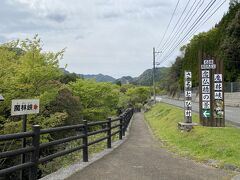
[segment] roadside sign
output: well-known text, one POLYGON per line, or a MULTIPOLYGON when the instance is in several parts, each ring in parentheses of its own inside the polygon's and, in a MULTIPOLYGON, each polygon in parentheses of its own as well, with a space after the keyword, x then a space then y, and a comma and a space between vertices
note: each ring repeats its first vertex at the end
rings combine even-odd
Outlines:
POLYGON ((201 54, 200 53, 199 58, 201 58, 199 65, 199 105, 200 119, 200 123, 204 126, 208 126, 223 127, 225 126, 224 111, 224 100, 223 71, 224 65, 222 60, 218 59, 201 59, 207 56, 205 55, 207 54, 201 54))
POLYGON ((210 116, 210 110, 203 110, 202 113, 204 118, 209 118, 210 116))
POLYGON ((184 86, 185 95, 184 110, 184 115, 185 123, 192 123, 192 101, 191 103, 192 97, 192 72, 190 71, 185 71, 184 74, 184 81, 185 79, 184 86))
POLYGON ((14 116, 20 115, 35 114, 39 113, 39 99, 14 99, 16 100, 12 100, 11 111, 11 115, 14 116))

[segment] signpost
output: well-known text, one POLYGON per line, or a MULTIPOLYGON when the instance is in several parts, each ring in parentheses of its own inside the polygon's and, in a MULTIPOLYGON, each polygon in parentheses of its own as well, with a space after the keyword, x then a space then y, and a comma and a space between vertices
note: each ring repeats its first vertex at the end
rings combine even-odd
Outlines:
POLYGON ((192 75, 191 71, 185 71, 184 74, 184 92, 185 96, 184 101, 184 122, 179 122, 178 125, 179 129, 183 130, 190 131, 195 124, 196 126, 196 123, 192 123, 192 75))
POLYGON ((225 126, 224 113, 224 102, 223 81, 223 62, 217 59, 204 58, 206 59, 202 60, 201 60, 199 71, 200 72, 199 79, 199 105, 200 119, 200 123, 204 126, 211 126, 216 127, 221 126, 225 126))
POLYGON ((192 73, 189 71, 185 71, 184 75, 185 83, 184 89, 185 93, 185 97, 184 110, 185 111, 184 115, 185 123, 192 123, 192 101, 191 103, 192 99, 192 73))
MULTIPOLYGON (((21 115, 23 116, 22 127, 22 131, 25 132, 26 132, 27 120, 27 115, 30 114, 35 114, 39 113, 39 100, 37 99, 15 99, 17 100, 12 100, 11 111, 11 115, 13 116, 17 116, 21 115)), ((22 141, 22 148, 25 148, 26 146, 26 138, 23 138, 22 141)), ((24 152, 21 156, 21 163, 24 164, 25 162, 25 156, 24 152)), ((23 180, 24 178, 24 172, 22 169, 20 172, 20 179, 23 180)))

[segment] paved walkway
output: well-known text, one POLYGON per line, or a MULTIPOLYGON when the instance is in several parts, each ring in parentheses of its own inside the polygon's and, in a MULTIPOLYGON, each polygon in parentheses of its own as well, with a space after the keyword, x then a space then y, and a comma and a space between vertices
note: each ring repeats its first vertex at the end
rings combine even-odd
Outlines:
POLYGON ((142 112, 134 115, 129 137, 123 144, 112 152, 96 162, 71 176, 68 180, 207 180, 207 179, 211 180, 230 179, 226 171, 210 167, 177 157, 171 153, 168 152, 160 147, 160 143, 154 140, 144 120, 142 112))

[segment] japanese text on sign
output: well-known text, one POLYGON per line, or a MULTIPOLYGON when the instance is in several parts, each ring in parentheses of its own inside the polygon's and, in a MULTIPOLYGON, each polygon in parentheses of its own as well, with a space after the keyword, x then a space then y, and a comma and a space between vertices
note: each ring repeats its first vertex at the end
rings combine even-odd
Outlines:
POLYGON ((37 99, 20 99, 18 100, 12 100, 11 113, 12 116, 20 115, 33 114, 39 113, 39 100, 37 99))

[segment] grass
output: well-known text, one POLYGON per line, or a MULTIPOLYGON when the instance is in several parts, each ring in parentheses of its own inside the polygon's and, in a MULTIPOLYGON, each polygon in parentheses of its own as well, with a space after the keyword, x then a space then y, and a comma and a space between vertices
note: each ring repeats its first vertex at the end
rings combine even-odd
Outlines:
MULTIPOLYGON (((219 128, 198 126, 194 128, 191 132, 182 132, 177 129, 177 123, 183 121, 183 110, 167 104, 159 103, 152 108, 149 112, 145 113, 145 118, 152 130, 155 137, 163 141, 166 146, 171 150, 181 155, 189 157, 196 160, 203 161, 207 161, 210 159, 216 160, 218 162, 218 166, 222 167, 226 164, 235 166, 240 167, 240 129, 232 127, 219 128)), ((199 122, 198 115, 193 114, 193 122, 199 122)))

